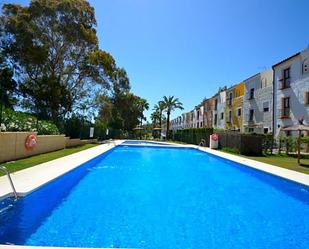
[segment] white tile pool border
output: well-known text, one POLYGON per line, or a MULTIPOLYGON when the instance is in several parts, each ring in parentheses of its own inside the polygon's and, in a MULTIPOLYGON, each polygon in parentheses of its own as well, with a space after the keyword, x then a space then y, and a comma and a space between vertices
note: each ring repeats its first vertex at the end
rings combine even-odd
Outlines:
MULTIPOLYGON (((93 248, 86 248, 70 247, 53 247, 37 246, 27 246, 11 245, 0 245, 0 249, 60 249, 64 248, 75 249, 95 249, 93 248)), ((117 248, 113 247, 113 249, 138 249, 136 248, 117 248)), ((103 249, 112 249, 110 248, 100 248, 103 249)))
MULTIPOLYGON (((124 142, 124 140, 116 140, 110 143, 101 145, 79 152, 57 159, 23 170, 11 174, 13 180, 19 196, 23 196, 31 192, 77 167, 99 155, 110 150, 116 146, 124 142)), ((169 145, 173 145, 173 147, 193 148, 228 160, 233 161, 252 168, 296 182, 304 185, 309 186, 309 175, 286 169, 249 159, 200 146, 179 144, 168 142, 158 142, 162 144, 157 146, 161 148, 163 144, 169 145)), ((2 176, 0 179, 0 200, 5 197, 11 194, 11 190, 8 182, 6 176, 2 176)), ((53 247, 31 246, 7 245, 0 245, 0 249, 55 249, 68 248, 66 247, 53 247)), ((145 144, 140 145, 133 145, 136 146, 145 146, 145 144)), ((69 249, 78 249, 72 247, 69 249)), ((80 249, 86 249, 84 248, 77 248, 80 249)))
MULTIPOLYGON (((179 147, 192 148, 223 158, 234 162, 239 163, 245 166, 259 170, 288 180, 305 185, 309 187, 309 175, 292 170, 287 169, 283 168, 273 165, 265 163, 235 155, 212 149, 205 147, 189 144, 180 144, 169 142, 161 142, 160 140, 158 147, 164 146, 164 144, 168 145, 172 145, 175 147, 179 147)), ((139 145, 137 144, 133 146, 146 146, 144 145, 139 145)), ((295 158, 295 163, 297 163, 296 160, 295 158)), ((146 142, 148 140, 143 140, 146 142)), ((152 146, 154 145, 149 145, 152 146)))
MULTIPOLYGON (((207 148, 203 147, 195 146, 196 149, 212 154, 231 161, 236 162, 245 166, 252 168, 286 179, 309 187, 309 175, 307 174, 301 173, 296 171, 283 168, 273 165, 246 158, 239 156, 226 153, 220 151, 207 148)), ((297 163, 296 160, 295 158, 295 163, 297 163)))
MULTIPOLYGON (((106 152, 123 142, 123 140, 117 140, 104 144, 100 145, 66 156, 31 167, 26 169, 11 173, 11 177, 15 186, 18 196, 24 196, 30 193, 38 188, 76 168, 86 162, 105 152, 106 152)), ((10 185, 6 176, 0 176, 0 200, 8 196, 12 195, 12 190, 10 185)))

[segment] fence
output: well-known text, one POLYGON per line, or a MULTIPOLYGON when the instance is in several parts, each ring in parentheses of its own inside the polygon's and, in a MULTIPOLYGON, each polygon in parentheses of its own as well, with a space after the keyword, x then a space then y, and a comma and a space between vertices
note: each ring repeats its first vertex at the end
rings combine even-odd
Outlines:
POLYGON ((264 136, 246 134, 242 134, 237 132, 220 132, 219 135, 219 148, 233 148, 239 150, 240 153, 246 155, 261 155, 263 154, 263 150, 264 136))
POLYGON ((177 131, 173 133, 173 140, 177 141, 186 142, 184 143, 194 144, 198 145, 201 141, 201 140, 205 140, 205 146, 209 146, 210 139, 210 135, 213 133, 213 129, 211 128, 191 128, 193 129, 189 129, 177 130, 177 131))

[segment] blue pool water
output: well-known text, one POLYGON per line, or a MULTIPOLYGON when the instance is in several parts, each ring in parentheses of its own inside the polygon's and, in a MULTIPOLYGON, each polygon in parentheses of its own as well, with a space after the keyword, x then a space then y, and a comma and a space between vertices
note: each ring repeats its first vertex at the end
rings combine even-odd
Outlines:
POLYGON ((127 140, 123 142, 122 145, 162 145, 166 146, 167 144, 162 143, 153 141, 133 140, 127 140))
POLYGON ((127 247, 157 249, 204 248, 262 249, 309 248, 309 189, 303 186, 193 149, 164 148, 119 146, 34 192, 16 203, 9 209, 0 213, 0 243, 11 243, 23 245, 86 247, 127 247))

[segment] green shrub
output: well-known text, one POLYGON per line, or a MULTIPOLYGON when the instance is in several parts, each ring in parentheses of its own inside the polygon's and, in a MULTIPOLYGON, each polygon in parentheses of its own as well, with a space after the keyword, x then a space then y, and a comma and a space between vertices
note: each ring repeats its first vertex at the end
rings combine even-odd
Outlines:
POLYGON ((5 109, 3 113, 2 112, 3 119, 2 121, 3 123, 1 127, 1 131, 27 131, 38 132, 38 134, 43 135, 54 135, 59 134, 59 131, 56 125, 50 121, 43 120, 39 120, 34 116, 30 114, 22 112, 15 111, 11 109, 5 109))
POLYGON ((238 148, 234 148, 227 147, 223 148, 222 147, 221 151, 234 154, 240 154, 240 152, 238 148))
POLYGON ((301 143, 305 144, 309 144, 309 136, 306 136, 301 138, 301 143))
POLYGON ((191 144, 199 144, 201 141, 203 139, 207 141, 209 141, 209 137, 213 132, 213 128, 191 128, 189 129, 177 130, 173 135, 173 140, 178 141, 179 141, 191 144))

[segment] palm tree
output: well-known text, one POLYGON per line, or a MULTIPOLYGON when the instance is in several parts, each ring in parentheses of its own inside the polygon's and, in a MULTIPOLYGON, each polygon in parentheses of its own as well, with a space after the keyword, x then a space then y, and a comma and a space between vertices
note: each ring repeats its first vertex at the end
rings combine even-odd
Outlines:
POLYGON ((161 129, 162 122, 162 118, 163 112, 165 108, 164 102, 162 101, 160 101, 155 105, 153 110, 159 113, 159 125, 161 129))
POLYGON ((138 107, 140 115, 140 126, 142 126, 142 121, 145 120, 146 120, 144 114, 143 115, 144 110, 148 110, 149 108, 149 103, 147 102, 148 101, 142 98, 141 97, 138 101, 138 107))
POLYGON ((169 133, 170 117, 171 112, 177 109, 183 110, 183 104, 178 100, 180 99, 173 97, 175 96, 164 96, 163 98, 164 108, 165 106, 164 110, 166 111, 167 117, 167 128, 166 139, 170 138, 169 137, 169 133))
POLYGON ((158 121, 160 121, 160 113, 158 111, 154 111, 151 115, 150 117, 155 128, 156 125, 157 127, 158 121))

